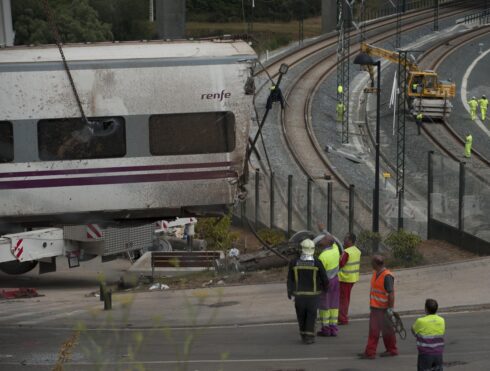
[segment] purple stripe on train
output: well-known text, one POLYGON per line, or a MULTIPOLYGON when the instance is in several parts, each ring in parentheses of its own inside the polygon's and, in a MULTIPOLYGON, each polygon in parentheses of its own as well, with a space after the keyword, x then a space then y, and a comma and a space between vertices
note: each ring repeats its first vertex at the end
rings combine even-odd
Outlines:
POLYGON ((44 170, 34 171, 12 172, 0 173, 0 178, 26 177, 33 176, 69 175, 84 174, 93 174, 104 173, 119 172, 142 171, 164 170, 210 168, 230 166, 232 162, 215 162, 211 163, 197 163, 175 164, 156 165, 136 166, 117 167, 97 168, 70 169, 62 170, 44 170))
POLYGON ((134 175, 102 176, 97 177, 67 178, 45 179, 5 181, 0 182, 0 190, 13 189, 48 188, 58 187, 81 186, 107 185, 114 184, 145 183, 175 181, 200 180, 218 179, 229 178, 235 178, 239 175, 236 172, 228 170, 221 170, 219 171, 185 172, 173 173, 148 174, 134 175))

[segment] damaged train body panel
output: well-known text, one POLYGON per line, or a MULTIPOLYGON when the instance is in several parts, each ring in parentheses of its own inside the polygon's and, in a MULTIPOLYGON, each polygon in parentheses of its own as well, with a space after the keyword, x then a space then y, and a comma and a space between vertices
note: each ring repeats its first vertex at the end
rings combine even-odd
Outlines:
POLYGON ((45 226, 94 222, 101 220, 161 219, 187 215, 208 215, 222 212, 238 198, 244 173, 246 149, 253 110, 252 94, 245 89, 256 55, 245 42, 156 42, 87 44, 62 46, 88 122, 81 120, 74 96, 56 46, 6 48, 0 51, 0 139, 2 150, 0 154, 0 219, 2 223, 45 226))

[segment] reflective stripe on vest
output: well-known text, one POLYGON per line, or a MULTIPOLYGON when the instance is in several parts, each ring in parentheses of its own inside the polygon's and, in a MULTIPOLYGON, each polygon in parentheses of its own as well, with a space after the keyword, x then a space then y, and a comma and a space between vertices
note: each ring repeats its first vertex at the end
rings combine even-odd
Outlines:
POLYGON ((370 306, 374 308, 388 308, 388 293, 384 287, 384 278, 388 275, 392 275, 388 269, 386 269, 378 275, 380 276, 376 278, 376 272, 374 272, 371 280, 370 301, 370 306))
POLYGON ((359 281, 360 262, 361 256, 361 252, 356 246, 352 246, 344 250, 349 256, 348 260, 344 267, 340 268, 339 279, 341 282, 354 283, 359 281))
POLYGON ((417 319, 412 328, 417 340, 417 346, 420 353, 427 354, 442 354, 444 346, 445 320, 441 317, 437 315, 427 315, 417 319))
POLYGON ((294 290, 292 294, 296 296, 299 295, 317 295, 321 293, 317 288, 317 281, 316 283, 318 267, 314 266, 296 266, 294 267, 293 268, 294 277, 296 288, 295 292, 294 290), (300 270, 309 270, 313 271, 312 277, 313 281, 313 291, 298 291, 299 278, 299 274, 298 271, 300 270))
POLYGON ((338 275, 339 269, 339 265, 340 255, 338 246, 334 243, 332 246, 325 249, 323 251, 318 258, 324 266, 327 274, 328 279, 332 279, 338 275))

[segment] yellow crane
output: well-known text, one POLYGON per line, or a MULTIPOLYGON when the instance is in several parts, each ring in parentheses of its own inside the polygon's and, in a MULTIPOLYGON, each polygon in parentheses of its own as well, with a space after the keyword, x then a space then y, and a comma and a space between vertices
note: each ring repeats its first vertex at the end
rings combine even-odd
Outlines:
MULTIPOLYGON (((440 119, 449 116, 452 106, 450 99, 455 97, 456 93, 456 88, 455 83, 447 80, 440 80, 436 72, 432 70, 423 70, 415 63, 411 61, 400 60, 399 52, 388 50, 365 43, 361 43, 361 51, 369 55, 385 59, 393 63, 404 65, 408 72, 407 83, 407 88, 408 104, 414 116, 420 112, 425 116, 434 119, 440 119)), ((372 67, 369 70, 372 79, 374 71, 372 67)))

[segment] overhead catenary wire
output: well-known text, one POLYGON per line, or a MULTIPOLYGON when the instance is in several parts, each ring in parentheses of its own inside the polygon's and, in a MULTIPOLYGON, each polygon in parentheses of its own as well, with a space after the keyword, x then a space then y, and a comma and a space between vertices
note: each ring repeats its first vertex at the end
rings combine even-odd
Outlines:
POLYGON ((80 112, 81 117, 84 123, 89 124, 87 119, 77 90, 72 76, 62 48, 62 42, 60 34, 57 25, 56 26, 54 15, 51 8, 49 4, 49 0, 43 0, 44 10, 47 17, 48 23, 50 27, 57 46, 59 50, 62 60, 64 68, 66 72, 80 112))

